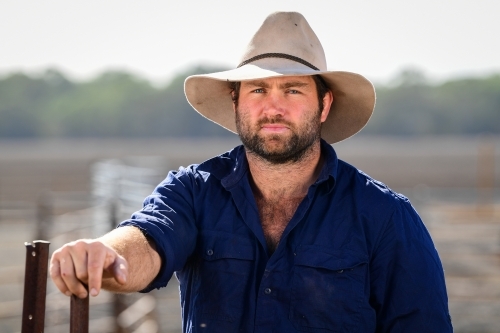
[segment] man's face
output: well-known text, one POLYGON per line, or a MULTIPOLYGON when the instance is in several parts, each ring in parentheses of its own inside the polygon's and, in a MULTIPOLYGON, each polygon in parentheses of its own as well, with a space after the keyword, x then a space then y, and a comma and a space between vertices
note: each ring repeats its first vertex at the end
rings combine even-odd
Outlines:
POLYGON ((331 94, 327 93, 325 106, 323 110, 319 110, 318 99, 315 83, 311 76, 297 76, 295 77, 283 77, 241 82, 238 103, 235 109, 237 130, 242 141, 247 150, 274 164, 280 164, 298 161, 305 156, 312 146, 320 139, 321 123, 325 121, 331 104, 331 94))

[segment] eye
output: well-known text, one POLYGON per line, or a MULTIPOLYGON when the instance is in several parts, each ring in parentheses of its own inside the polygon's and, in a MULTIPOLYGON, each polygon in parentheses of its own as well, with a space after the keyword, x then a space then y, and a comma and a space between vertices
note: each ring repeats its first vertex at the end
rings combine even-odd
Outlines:
POLYGON ((299 92, 299 91, 294 89, 290 89, 289 91, 288 89, 288 93, 293 94, 298 94, 299 92))
POLYGON ((264 93, 264 89, 260 88, 253 90, 254 93, 264 93))

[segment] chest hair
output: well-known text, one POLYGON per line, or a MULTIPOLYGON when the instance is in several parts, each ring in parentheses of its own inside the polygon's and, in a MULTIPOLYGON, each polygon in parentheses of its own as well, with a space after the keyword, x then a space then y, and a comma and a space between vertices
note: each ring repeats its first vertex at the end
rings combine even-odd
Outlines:
POLYGON ((261 198, 256 198, 257 205, 259 212, 259 216, 268 248, 270 254, 274 253, 278 245, 284 230, 295 213, 296 210, 303 198, 302 197, 289 199, 280 199, 272 200, 261 198))

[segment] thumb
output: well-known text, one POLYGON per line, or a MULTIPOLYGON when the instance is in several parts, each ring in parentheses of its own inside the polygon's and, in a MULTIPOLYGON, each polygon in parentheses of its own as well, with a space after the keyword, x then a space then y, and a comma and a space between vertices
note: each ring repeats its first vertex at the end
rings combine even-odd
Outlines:
POLYGON ((128 275, 128 264, 126 260, 121 256, 117 256, 116 260, 114 262, 111 266, 111 272, 114 278, 118 283, 123 285, 126 283, 128 275))

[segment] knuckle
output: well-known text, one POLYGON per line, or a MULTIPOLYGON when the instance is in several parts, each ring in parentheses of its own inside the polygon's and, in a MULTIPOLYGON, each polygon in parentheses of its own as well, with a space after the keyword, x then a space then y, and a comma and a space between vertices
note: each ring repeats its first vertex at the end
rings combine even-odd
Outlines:
POLYGON ((61 276, 65 278, 70 278, 74 276, 73 271, 69 270, 67 270, 61 269, 61 276))
POLYGON ((76 251, 85 251, 87 247, 87 243, 81 240, 79 240, 72 243, 69 244, 71 244, 71 248, 75 250, 76 251))
POLYGON ((93 241, 88 244, 88 246, 90 251, 95 252, 99 252, 104 250, 104 246, 101 242, 95 241, 93 241))
POLYGON ((58 249, 53 252, 51 260, 52 262, 60 259, 60 258, 65 256, 68 250, 67 245, 67 244, 58 249))
POLYGON ((82 270, 77 272, 76 271, 76 275, 77 279, 82 281, 87 279, 88 277, 88 272, 86 270, 82 270))
POLYGON ((60 272, 59 267, 56 266, 58 265, 51 264, 50 267, 49 272, 51 277, 53 278, 58 277, 60 276, 60 272))
POLYGON ((88 261, 88 267, 89 271, 96 271, 100 269, 102 269, 102 263, 99 261, 95 259, 88 261))

